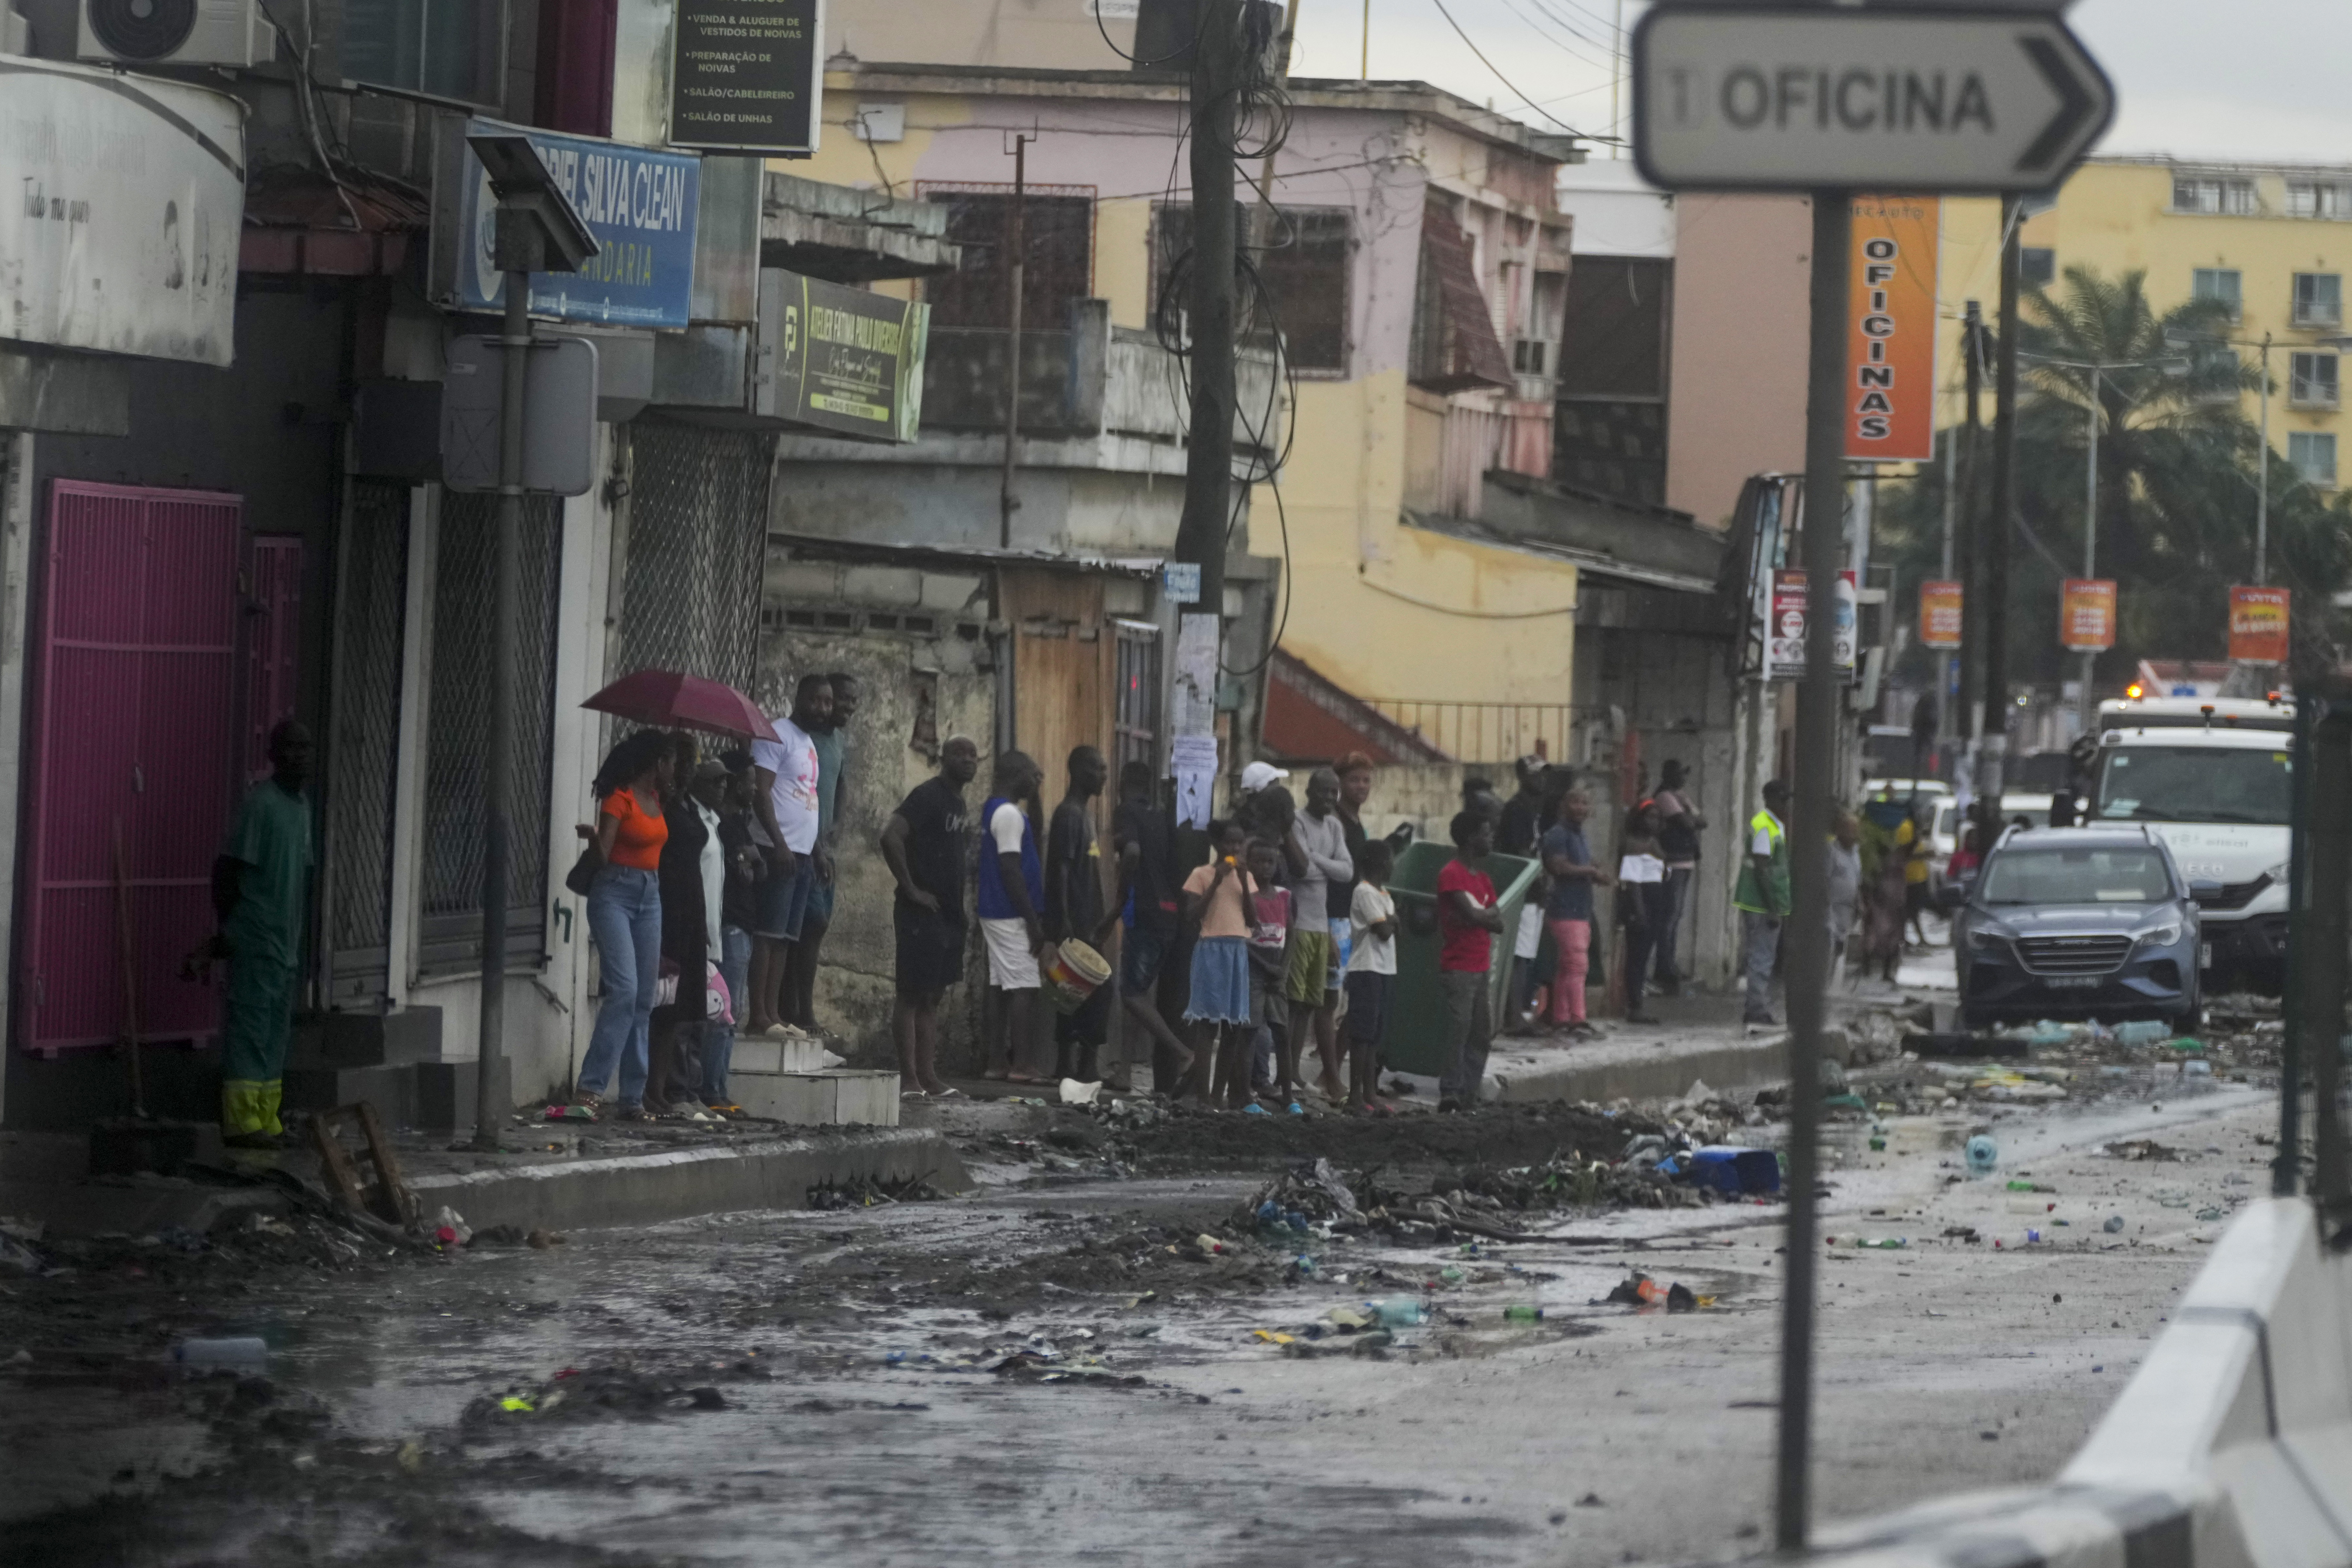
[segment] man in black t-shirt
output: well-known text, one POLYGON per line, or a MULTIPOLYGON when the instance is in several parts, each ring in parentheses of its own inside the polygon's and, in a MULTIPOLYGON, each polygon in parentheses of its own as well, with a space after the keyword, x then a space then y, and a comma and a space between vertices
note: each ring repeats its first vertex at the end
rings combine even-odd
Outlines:
POLYGON ((1128 1020, 1152 1043, 1153 1086, 1162 1092, 1171 1092, 1192 1063, 1192 1052, 1158 1010, 1157 989, 1162 966, 1180 934, 1183 872, 1179 867, 1172 823, 1154 799, 1155 781, 1151 766, 1133 760, 1120 769, 1119 799, 1113 818, 1114 847, 1119 868, 1119 893, 1114 906, 1129 922, 1123 940, 1119 988, 1128 1020))
POLYGON ((977 773, 979 753, 971 739, 956 735, 942 746, 940 773, 910 792, 887 822, 879 841, 884 858, 897 883, 894 911, 897 953, 897 997, 892 1026, 899 1054, 904 1096, 953 1093, 936 1075, 938 1016, 947 987, 961 977, 966 924, 963 887, 967 825, 962 790, 977 773))
MULTIPOLYGON (((1112 922, 1105 918, 1097 828, 1090 805, 1108 784, 1108 765, 1100 751, 1089 744, 1074 748, 1067 760, 1068 790, 1049 821, 1045 871, 1045 931, 1050 942, 1077 941, 1100 952, 1107 945, 1112 922)), ((1098 1051, 1106 1040, 1113 985, 1099 984, 1080 1009, 1056 1018, 1057 1069, 1062 1077, 1096 1082, 1098 1051)))

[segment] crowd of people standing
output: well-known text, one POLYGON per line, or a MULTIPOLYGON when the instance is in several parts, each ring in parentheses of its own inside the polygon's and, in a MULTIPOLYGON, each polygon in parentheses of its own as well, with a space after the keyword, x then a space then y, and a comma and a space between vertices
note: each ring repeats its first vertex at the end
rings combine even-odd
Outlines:
MULTIPOLYGON (((1071 1078, 1132 1088, 1132 1066, 1105 1054, 1118 1019, 1130 1057, 1164 1091, 1257 1114, 1305 1114, 1307 1101, 1379 1112, 1381 1042, 1392 1010, 1399 936, 1411 918, 1437 938, 1444 1032, 1442 1109, 1475 1103, 1497 1027, 1593 1036, 1585 994, 1602 952, 1597 894, 1613 890, 1628 1016, 1641 1020, 1646 994, 1680 985, 1676 937, 1705 822, 1689 805, 1679 763, 1625 816, 1615 856, 1597 855, 1587 833, 1593 803, 1563 769, 1525 758, 1507 801, 1482 777, 1468 780, 1431 900, 1401 901, 1389 886, 1402 843, 1371 837, 1362 818, 1376 770, 1361 752, 1306 773, 1300 799, 1285 771, 1256 762, 1241 771, 1230 814, 1200 836, 1178 829, 1162 779, 1141 761, 1113 770, 1096 746, 1069 752, 1058 804, 1045 809, 1045 769, 1023 751, 999 752, 975 806, 982 753, 968 736, 940 744, 937 770, 891 811, 877 846, 893 883, 894 1038, 905 1097, 955 1096, 939 1060, 942 1013, 971 962, 984 977, 978 1075, 1016 1086, 1071 1078), (1540 873, 1517 930, 1506 931, 1489 858, 1499 852, 1538 862, 1540 873), (1097 982, 1042 1027, 1050 983, 1068 997, 1073 966, 1097 982), (1509 968, 1507 1008, 1492 1005, 1496 965, 1509 968), (1097 804, 1116 785, 1106 836, 1097 804)), ((814 1037, 814 984, 836 890, 836 840, 857 682, 845 674, 801 678, 772 738, 721 751, 685 731, 638 731, 616 744, 595 777, 596 824, 583 828, 588 922, 602 958, 602 1003, 573 1099, 591 1116, 740 1115, 727 1086, 734 1041, 743 1036, 814 1037)))
POLYGON ((813 994, 819 951, 833 913, 835 830, 842 795, 847 727, 857 708, 858 684, 852 675, 804 676, 788 711, 772 721, 776 738, 707 755, 711 742, 683 731, 636 730, 610 751, 592 783, 597 819, 578 830, 586 845, 572 883, 585 886, 586 919, 600 957, 600 1007, 572 1102, 582 1115, 628 1120, 724 1118, 743 1113, 729 1093, 729 1070, 738 1034, 816 1040, 813 994))

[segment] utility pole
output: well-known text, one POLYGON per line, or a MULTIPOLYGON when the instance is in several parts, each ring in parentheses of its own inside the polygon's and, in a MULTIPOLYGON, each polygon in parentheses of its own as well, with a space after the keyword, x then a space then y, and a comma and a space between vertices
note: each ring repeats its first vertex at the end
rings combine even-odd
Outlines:
MULTIPOLYGON (((1943 531, 1940 577, 1948 583, 1954 572, 1958 503, 1958 457, 1961 436, 1957 425, 1944 431, 1943 531)), ((1952 710, 1955 655, 1948 652, 1937 660, 1936 710, 1940 736, 1950 737, 1958 728, 1952 710)))
POLYGON ((1221 616, 1227 534, 1231 522, 1233 429, 1234 418, 1235 254, 1234 105, 1242 66, 1242 0, 1198 0, 1191 81, 1192 285, 1189 329, 1190 421, 1184 500, 1172 555, 1175 562, 1199 565, 1201 586, 1196 613, 1221 616))
POLYGON ((1015 487, 1025 279, 1025 148, 1034 137, 1024 132, 1013 136, 1015 180, 1007 228, 1007 247, 1010 257, 1008 320, 1009 327, 1005 393, 1004 437, 1000 500, 1000 548, 1009 550, 1012 545, 1013 515, 1019 506, 1015 487))
POLYGON ((1843 684, 1835 662, 1837 587, 1843 543, 1843 414, 1846 399, 1852 195, 1842 188, 1813 192, 1805 489, 1801 554, 1807 579, 1806 674, 1798 692, 1791 820, 1786 825, 1792 872, 1792 907, 1783 932, 1791 1112, 1788 1149, 1787 1275, 1784 1283, 1776 1514, 1777 1545, 1784 1553, 1803 1550, 1809 1531, 1813 1335, 1818 1256, 1816 1201, 1821 1104, 1820 1068, 1828 959, 1826 843, 1830 834, 1843 684))
POLYGON ((2001 258, 1991 507, 1982 550, 1986 595, 1983 761, 1975 784, 1981 822, 1998 822, 2010 721, 2006 663, 2008 565, 2015 510, 2016 422, 2021 211, 2019 198, 2008 195, 2002 202, 2003 238, 2001 258))
POLYGON ((1959 567, 1963 590, 1962 644, 1959 653, 1958 711, 1953 733, 1973 780, 1983 722, 1982 682, 1984 608, 1980 570, 1983 526, 1979 491, 1980 480, 1983 326, 1979 301, 1967 300, 1964 318, 1966 423, 1963 437, 1959 549, 1959 567))

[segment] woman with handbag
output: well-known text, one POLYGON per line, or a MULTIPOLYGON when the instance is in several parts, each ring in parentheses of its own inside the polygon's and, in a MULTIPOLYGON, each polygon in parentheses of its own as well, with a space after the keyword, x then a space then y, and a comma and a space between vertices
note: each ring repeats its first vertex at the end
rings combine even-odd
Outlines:
POLYGON ((601 1116, 607 1084, 618 1068, 618 1116, 624 1120, 650 1120, 642 1103, 649 1068, 650 1021, 659 984, 663 916, 658 873, 669 827, 664 806, 674 787, 672 738, 661 731, 645 731, 628 736, 612 750, 591 786, 600 805, 596 826, 579 830, 593 840, 566 883, 570 887, 589 871, 585 918, 601 956, 603 1000, 578 1080, 575 1104, 601 1116))
POLYGON ((667 832, 659 861, 661 981, 650 1024, 650 1068, 645 1104, 649 1113, 712 1120, 695 1092, 701 1083, 701 1026, 708 1015, 708 971, 713 934, 709 928, 702 859, 711 834, 688 791, 700 760, 695 738, 682 731, 670 735, 673 788, 666 815, 667 832))

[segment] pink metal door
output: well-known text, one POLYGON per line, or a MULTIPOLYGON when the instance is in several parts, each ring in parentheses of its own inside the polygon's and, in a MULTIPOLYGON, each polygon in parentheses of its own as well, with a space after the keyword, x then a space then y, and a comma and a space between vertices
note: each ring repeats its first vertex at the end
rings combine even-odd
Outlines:
POLYGON ((246 579, 246 690, 244 765, 247 782, 256 782, 270 774, 268 739, 277 723, 296 714, 303 544, 299 536, 257 535, 250 542, 246 579))
POLYGON ((180 958, 212 931, 209 873, 233 804, 235 663, 241 500, 232 495, 134 489, 61 480, 53 483, 47 555, 34 762, 21 1040, 37 1052, 110 1043, 121 1034, 123 988, 112 849, 118 823, 125 847, 142 1036, 155 1040, 208 1036, 217 1028, 217 994, 178 978, 180 958))

